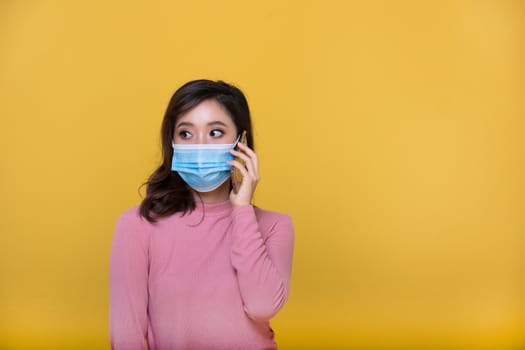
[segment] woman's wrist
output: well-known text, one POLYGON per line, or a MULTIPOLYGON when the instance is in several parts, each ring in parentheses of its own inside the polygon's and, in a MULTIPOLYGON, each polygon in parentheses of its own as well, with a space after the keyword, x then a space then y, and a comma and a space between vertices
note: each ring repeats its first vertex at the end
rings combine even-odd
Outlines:
POLYGON ((239 204, 241 203, 236 204, 232 203, 232 206, 234 210, 239 211, 237 210, 242 210, 242 208, 249 208, 253 206, 249 203, 245 203, 239 204))
POLYGON ((232 201, 232 207, 234 208, 238 208, 246 206, 251 206, 251 203, 247 202, 238 202, 232 201))

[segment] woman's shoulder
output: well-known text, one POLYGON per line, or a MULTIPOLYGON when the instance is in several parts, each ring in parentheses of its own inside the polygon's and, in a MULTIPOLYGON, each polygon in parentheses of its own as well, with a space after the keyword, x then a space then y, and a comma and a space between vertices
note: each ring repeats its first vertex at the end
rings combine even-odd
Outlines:
POLYGON ((133 206, 124 210, 124 211, 120 213, 119 218, 119 219, 130 220, 136 220, 141 218, 138 205, 134 205, 136 206, 133 206))
POLYGON ((152 230, 151 229, 151 224, 144 218, 140 214, 139 206, 134 206, 123 211, 118 217, 116 224, 113 241, 115 249, 134 249, 135 245, 138 244, 143 247, 148 247, 152 230))
POLYGON ((277 221, 289 221, 291 220, 291 216, 289 214, 270 210, 259 208, 261 207, 254 207, 255 213, 258 219, 267 219, 277 221))
POLYGON ((283 229, 292 233, 293 235, 293 225, 291 215, 285 213, 269 210, 263 209, 258 207, 254 207, 254 209, 257 220, 263 231, 272 231, 276 227, 283 229))
POLYGON ((157 231, 161 231, 167 228, 172 230, 173 225, 177 225, 177 221, 174 221, 173 218, 174 214, 167 216, 155 218, 155 221, 151 222, 143 216, 140 209, 140 205, 135 205, 123 211, 118 217, 117 221, 117 225, 129 227, 134 227, 141 230, 146 230, 149 232, 157 231))
POLYGON ((117 220, 119 224, 132 225, 143 225, 148 226, 152 224, 149 222, 141 215, 140 210, 140 206, 136 205, 134 206, 129 208, 125 210, 119 215, 117 220))

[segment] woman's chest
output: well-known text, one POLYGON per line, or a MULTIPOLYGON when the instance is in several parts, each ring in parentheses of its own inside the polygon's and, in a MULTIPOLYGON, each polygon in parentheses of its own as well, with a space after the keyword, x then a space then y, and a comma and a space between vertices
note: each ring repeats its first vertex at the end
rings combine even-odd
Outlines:
POLYGON ((231 233, 231 225, 221 225, 221 230, 213 227, 186 227, 182 230, 165 231, 156 233, 151 238, 149 255, 150 259, 149 270, 149 283, 157 283, 169 281, 179 282, 184 281, 184 285, 189 288, 193 286, 206 284, 210 287, 219 286, 226 280, 235 279, 235 272, 231 264, 231 248, 232 244, 231 233))

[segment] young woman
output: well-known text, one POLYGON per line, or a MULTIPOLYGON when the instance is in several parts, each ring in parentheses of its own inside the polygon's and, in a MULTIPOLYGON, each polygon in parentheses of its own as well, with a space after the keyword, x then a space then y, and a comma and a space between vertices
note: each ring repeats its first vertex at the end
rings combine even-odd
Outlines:
POLYGON ((260 209, 252 205, 252 198, 259 179, 259 164, 254 149, 249 108, 245 96, 238 88, 220 81, 196 80, 185 84, 177 90, 169 102, 162 125, 163 162, 147 181, 147 193, 140 206, 129 209, 119 217, 113 241, 110 260, 110 339, 112 349, 195 349, 200 350, 277 349, 269 321, 283 306, 288 296, 292 259, 294 234, 291 219, 286 215, 260 209), (247 144, 238 141, 245 130, 247 144), (239 176, 230 176, 232 171, 237 171, 239 176))

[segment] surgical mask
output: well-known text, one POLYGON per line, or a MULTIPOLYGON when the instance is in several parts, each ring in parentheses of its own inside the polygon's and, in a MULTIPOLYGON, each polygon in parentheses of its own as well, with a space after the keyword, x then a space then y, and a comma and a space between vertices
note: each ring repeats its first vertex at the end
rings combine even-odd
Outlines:
POLYGON ((231 166, 226 162, 235 159, 229 151, 236 146, 237 142, 230 144, 173 144, 173 154, 171 170, 176 171, 189 186, 198 192, 209 192, 214 190, 224 183, 230 177, 231 171, 231 166))

